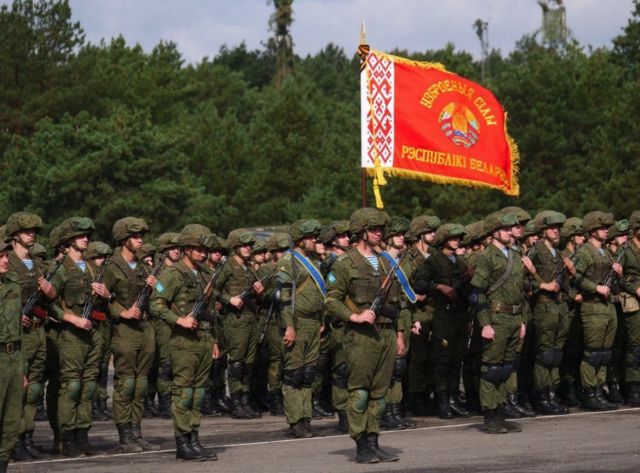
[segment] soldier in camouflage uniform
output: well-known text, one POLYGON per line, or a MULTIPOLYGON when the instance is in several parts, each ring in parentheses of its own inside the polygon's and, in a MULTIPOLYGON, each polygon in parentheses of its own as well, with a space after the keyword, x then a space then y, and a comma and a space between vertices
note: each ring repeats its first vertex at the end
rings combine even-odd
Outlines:
POLYGON ((320 223, 315 220, 300 220, 291 225, 290 233, 294 244, 293 253, 288 252, 278 261, 276 280, 281 290, 281 326, 284 331, 283 341, 284 347, 283 384, 282 388, 285 412, 292 436, 299 438, 312 437, 310 423, 312 416, 312 386, 315 378, 320 346, 320 337, 326 289, 319 267, 319 263, 314 261, 316 241, 321 229, 320 223))
POLYGON ((0 473, 6 473, 10 457, 20 431, 20 418, 22 410, 23 385, 25 381, 24 370, 24 358, 22 350, 22 336, 23 328, 21 318, 21 290, 17 276, 9 271, 9 252, 13 249, 3 236, 0 242, 0 473))
POLYGON ((113 238, 119 245, 110 261, 105 273, 105 284, 112 296, 109 308, 109 314, 113 322, 112 347, 114 358, 114 371, 113 419, 119 434, 119 449, 126 453, 134 453, 146 450, 159 450, 159 446, 142 439, 141 424, 143 413, 143 401, 147 392, 148 376, 155 354, 155 334, 147 313, 138 304, 138 298, 143 292, 153 288, 156 281, 136 258, 136 253, 143 244, 143 237, 149 228, 143 219, 132 217, 126 217, 115 222, 112 231, 113 238))
POLYGON ((209 374, 213 359, 219 356, 218 348, 212 333, 211 318, 208 306, 212 304, 212 299, 208 300, 202 312, 194 313, 194 305, 208 288, 208 274, 203 272, 201 266, 207 256, 205 247, 208 234, 192 227, 182 231, 180 241, 184 255, 182 260, 161 272, 150 302, 150 308, 153 315, 163 320, 172 327, 169 351, 171 359, 172 373, 172 404, 171 408, 176 445, 176 458, 197 461, 217 459, 216 455, 206 452, 199 441, 198 431, 200 424, 201 408, 205 398, 209 374))
POLYGON ((380 419, 384 409, 384 398, 391 382, 397 350, 396 320, 399 312, 400 291, 396 281, 392 281, 384 306, 378 314, 370 309, 385 277, 391 270, 391 266, 386 259, 376 253, 375 248, 381 244, 383 228, 388 223, 388 215, 376 209, 362 208, 352 213, 350 220, 350 230, 358 243, 338 259, 329 276, 330 284, 327 295, 327 307, 330 314, 348 324, 343 344, 347 351, 347 387, 349 394, 346 408, 350 436, 355 440, 357 449, 356 458, 357 463, 374 463, 380 461, 397 461, 398 457, 379 448, 380 419))
MULTIPOLYGON (((105 421, 111 418, 111 413, 107 406, 108 395, 107 390, 109 366, 112 354, 111 345, 111 334, 112 324, 108 314, 108 302, 102 302, 98 300, 94 307, 99 312, 105 317, 97 322, 94 317, 93 322, 102 338, 102 349, 99 356, 99 360, 97 384, 98 384, 96 396, 94 397, 92 409, 92 417, 94 421, 105 421)), ((89 243, 85 256, 93 273, 97 274, 105 260, 113 254, 112 249, 106 243, 99 241, 95 241, 89 243)))
POLYGON ((524 270, 520 255, 511 248, 512 228, 518 224, 518 218, 512 213, 497 212, 485 218, 485 230, 492 233, 492 241, 479 258, 471 283, 474 288, 474 298, 477 304, 477 316, 484 344, 482 356, 480 398, 485 417, 484 432, 495 433, 520 432, 518 424, 506 421, 502 409, 507 401, 507 383, 513 372, 517 351, 521 344, 526 332, 525 318, 523 314, 524 306, 524 270))
POLYGON ((414 286, 418 294, 428 294, 435 301, 435 310, 432 322, 433 332, 438 338, 447 341, 447 343, 432 342, 432 359, 435 387, 440 418, 449 419, 455 417, 469 417, 469 412, 460 404, 459 389, 462 359, 467 339, 468 324, 466 299, 468 298, 470 273, 464 259, 455 255, 464 235, 463 225, 449 223, 440 226, 436 232, 433 252, 414 276, 414 286))
POLYGON ((38 400, 44 391, 43 381, 46 357, 46 336, 44 328, 47 317, 48 303, 56 297, 55 288, 46 280, 44 263, 38 259, 32 259, 29 252, 35 242, 37 233, 42 229, 43 224, 39 216, 25 212, 18 212, 9 217, 5 228, 6 236, 13 240, 13 250, 9 254, 9 270, 17 274, 21 290, 21 301, 23 306, 32 295, 38 291, 42 294, 39 303, 30 314, 22 314, 23 331, 22 350, 25 360, 25 371, 28 381, 23 400, 21 431, 12 458, 17 461, 43 458, 33 443, 34 420, 38 400))
POLYGON ((88 297, 100 298, 104 301, 109 301, 110 295, 104 284, 94 282, 97 276, 84 258, 84 253, 88 246, 89 237, 95 229, 93 222, 89 218, 72 217, 62 223, 60 241, 69 248, 60 268, 56 273, 53 282, 58 294, 58 299, 51 304, 53 315, 62 324, 58 337, 60 372, 60 389, 58 409, 58 420, 63 446, 62 452, 65 456, 74 457, 93 454, 93 449, 88 440, 88 432, 91 427, 91 407, 97 388, 98 367, 102 350, 103 338, 93 324, 91 313, 83 318, 83 311, 88 297))
POLYGON ((614 261, 604 248, 608 234, 608 227, 614 223, 613 215, 594 210, 583 217, 583 226, 589 237, 588 241, 578 249, 575 262, 576 272, 575 286, 581 291, 583 299, 580 309, 584 340, 584 348, 580 371, 583 392, 582 405, 587 410, 608 410, 617 408, 617 405, 609 402, 604 398, 602 386, 606 379, 606 369, 611 359, 611 349, 614 339, 617 325, 616 310, 612 299, 611 288, 606 280, 610 275, 612 270, 619 276, 622 271, 621 266, 614 261))
MULTIPOLYGON (((256 351, 256 357, 251 378, 250 396, 252 408, 257 412, 264 412, 269 411, 270 405, 269 398, 267 374, 270 361, 268 351, 264 345, 258 344, 256 351)), ((261 271, 267 261, 267 240, 259 237, 254 244, 252 250, 251 265, 259 279, 266 276, 270 277, 269 281, 265 281, 265 295, 267 294, 266 289, 273 278, 270 271, 261 271)), ((257 333, 261 335, 265 329, 266 322, 269 305, 268 299, 264 296, 258 306, 258 318, 256 326, 257 333)))
POLYGON ((232 405, 231 418, 246 419, 255 418, 261 416, 250 407, 250 386, 259 335, 257 325, 258 300, 265 289, 259 281, 256 274, 250 266, 250 259, 255 238, 254 232, 244 229, 236 229, 229 233, 227 243, 232 253, 221 270, 215 286, 217 299, 222 305, 223 334, 228 352, 228 380, 232 405))

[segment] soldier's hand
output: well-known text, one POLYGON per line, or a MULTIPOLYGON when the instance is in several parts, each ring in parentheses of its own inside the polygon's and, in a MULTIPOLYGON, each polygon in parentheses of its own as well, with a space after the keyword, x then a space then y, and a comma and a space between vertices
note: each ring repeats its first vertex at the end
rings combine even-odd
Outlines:
POLYGON ((617 263, 613 263, 612 268, 617 275, 619 279, 623 274, 623 270, 622 266, 618 263, 616 262, 617 263))
POLYGON ((367 323, 373 325, 375 321, 376 316, 374 312, 368 309, 359 314, 351 314, 350 319, 351 322, 363 324, 361 323, 367 323))
POLYGON ((453 300, 457 299, 457 294, 455 290, 451 287, 447 285, 441 284, 437 284, 437 289, 443 294, 451 300, 453 300))
POLYGON ((523 324, 521 324, 519 338, 522 339, 525 337, 526 333, 526 326, 523 322, 523 324))
POLYGON ((640 299, 640 288, 639 286, 636 290, 636 297, 640 299))
POLYGON ((406 351, 406 347, 404 341, 404 333, 402 332, 397 332, 397 347, 396 354, 399 358, 404 356, 406 351))
POLYGON ((576 273, 575 265, 571 259, 567 257, 563 258, 564 265, 567 269, 567 270, 571 275, 575 275, 576 273))
POLYGON ((38 287, 41 292, 50 300, 55 299, 57 295, 55 289, 51 283, 42 276, 38 278, 38 287))
POLYGON ((64 313, 62 318, 64 321, 69 323, 82 330, 89 331, 93 329, 93 325, 89 319, 85 319, 72 313, 64 313))
POLYGON ((32 324, 32 319, 24 315, 23 314, 21 319, 23 327, 28 329, 31 328, 32 324))
POLYGON ((151 275, 149 275, 146 279, 145 281, 146 285, 153 289, 155 286, 157 282, 157 278, 155 276, 151 275))
POLYGON ((560 290, 560 286, 558 282, 554 281, 546 283, 542 283, 540 284, 540 288, 545 291, 552 292, 557 292, 560 290))
POLYGON ((253 285, 253 289, 255 293, 259 295, 260 294, 264 291, 264 286, 261 281, 256 281, 253 285))
POLYGON ((491 325, 487 325, 482 328, 482 330, 481 334, 482 338, 489 340, 495 340, 496 336, 495 331, 491 325))
POLYGON ((229 303, 234 307, 238 309, 240 309, 243 307, 244 303, 244 301, 238 296, 234 296, 230 298, 229 303))
POLYGON ((193 330, 197 329, 199 324, 197 320, 193 317, 190 315, 186 315, 188 316, 178 318, 176 322, 177 325, 186 329, 193 330))
POLYGON ((23 375, 23 389, 26 389, 29 383, 28 380, 27 376, 23 375))
POLYGON ((425 300, 426 299, 426 295, 424 294, 416 294, 416 300, 421 302, 425 300))
POLYGON ((219 346, 217 343, 214 343, 212 349, 212 357, 215 361, 216 360, 220 357, 220 353, 219 346))
POLYGON ((124 318, 125 319, 140 319, 142 313, 140 309, 134 305, 128 309, 125 310, 121 312, 120 317, 124 318))
POLYGON ((606 298, 609 297, 611 290, 608 286, 604 285, 598 285, 596 289, 596 292, 606 298))
POLYGON ((292 326, 288 326, 285 330, 284 336, 283 338, 283 342, 287 348, 289 348, 293 346, 296 340, 296 332, 294 327, 292 326))
POLYGON ((93 294, 97 295, 104 299, 108 300, 110 297, 110 293, 104 284, 95 282, 91 284, 91 285, 93 292, 93 294))
POLYGON ((537 273, 536 269, 532 262, 530 258, 526 256, 522 256, 522 263, 531 274, 534 275, 537 273))
POLYGON ((419 335, 421 330, 422 330, 421 322, 419 321, 417 321, 413 323, 411 330, 412 333, 416 335, 419 335))
POLYGON ((577 303, 582 303, 583 301, 583 296, 581 294, 577 294, 574 300, 577 303))

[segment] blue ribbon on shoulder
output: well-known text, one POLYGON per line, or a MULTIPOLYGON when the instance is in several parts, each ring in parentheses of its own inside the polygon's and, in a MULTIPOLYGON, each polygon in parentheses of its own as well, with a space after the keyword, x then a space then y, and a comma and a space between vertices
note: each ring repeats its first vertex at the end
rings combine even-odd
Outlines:
MULTIPOLYGON (((402 287, 403 291, 411 303, 415 303, 417 299, 416 295, 411 286, 406 276, 401 267, 398 268, 395 274, 397 279, 402 287)), ((391 255, 387 251, 382 251, 381 254, 391 265, 393 267, 397 265, 398 261, 391 255)))
POLYGON ((324 279, 321 274, 319 270, 303 255, 296 251, 291 251, 296 260, 300 262, 312 278, 317 286, 321 293, 325 296, 327 291, 324 279))

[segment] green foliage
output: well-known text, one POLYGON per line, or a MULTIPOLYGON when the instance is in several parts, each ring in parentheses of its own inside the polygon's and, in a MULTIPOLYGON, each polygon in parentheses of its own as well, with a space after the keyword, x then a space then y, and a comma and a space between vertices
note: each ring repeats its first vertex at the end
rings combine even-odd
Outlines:
MULTIPOLYGON (((206 224, 221 234, 240 226, 279 225, 310 216, 325 221, 347 217, 360 203, 359 65, 357 57, 330 43, 315 55, 295 59, 294 72, 275 89, 276 55, 273 48, 248 51, 245 44, 223 47, 215 57, 186 65, 175 43, 161 42, 149 53, 119 37, 97 44, 86 44, 81 26, 72 22, 68 0, 17 1, 0 7, 0 180, 0 219, 23 208, 44 215, 48 228, 73 214, 94 217, 100 237, 108 240, 113 221, 128 214, 146 218, 154 234, 177 229, 190 222, 206 224)), ((529 37, 524 37, 507 57, 494 50, 489 56, 486 84, 509 111, 509 129, 521 149, 521 198, 512 199, 496 191, 437 185, 392 178, 382 191, 387 212, 408 217, 433 212, 446 220, 471 221, 505 205, 520 205, 534 212, 550 207, 571 215, 581 215, 594 208, 611 209, 620 219, 636 209, 635 185, 640 177, 639 145, 640 127, 640 4, 636 0, 629 24, 610 47, 587 52, 577 43, 557 51, 546 50, 529 37)), ((471 55, 448 43, 443 49, 418 52, 397 50, 392 53, 418 60, 442 62, 451 71, 479 82, 481 68, 471 55)))

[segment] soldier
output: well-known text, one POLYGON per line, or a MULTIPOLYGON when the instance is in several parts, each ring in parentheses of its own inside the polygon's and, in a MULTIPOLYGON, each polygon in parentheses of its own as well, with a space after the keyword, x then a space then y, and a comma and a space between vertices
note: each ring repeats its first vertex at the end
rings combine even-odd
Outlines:
MULTIPOLYGON (((92 320, 102 338, 102 348, 99 358, 97 385, 97 391, 93 401, 92 414, 93 421, 105 421, 111 418, 111 413, 107 406, 108 395, 107 390, 109 366, 112 354, 111 345, 111 334, 112 324, 108 314, 108 303, 104 303, 98 300, 94 307, 98 313, 102 315, 100 320, 92 320)), ((99 241, 89 242, 86 254, 86 258, 93 274, 97 274, 104 263, 113 253, 112 249, 106 243, 99 241)))
POLYGON ((29 252, 36 241, 36 235, 42 228, 43 224, 39 216, 25 212, 18 212, 8 218, 5 230, 7 236, 13 240, 13 251, 9 252, 9 270, 17 274, 21 290, 21 300, 23 308, 28 299, 39 291, 39 304, 28 314, 22 314, 23 331, 22 344, 22 351, 25 358, 25 367, 28 383, 24 397, 21 425, 21 432, 12 457, 16 461, 44 458, 33 442, 34 420, 38 400, 43 393, 43 381, 46 358, 46 336, 44 328, 47 317, 47 308, 50 301, 56 298, 56 290, 45 277, 44 263, 38 259, 32 259, 29 252))
MULTIPOLYGON (((201 264, 206 260, 205 240, 208 235, 197 228, 185 228, 179 237, 184 255, 181 261, 169 267, 161 273, 151 299, 150 306, 153 315, 165 321, 172 327, 171 339, 169 348, 173 376, 172 381, 172 404, 171 408, 176 445, 176 458, 187 460, 216 460, 218 456, 207 452, 199 442, 198 430, 200 425, 201 409, 206 393, 207 382, 213 359, 219 356, 218 348, 211 331, 211 316, 198 311, 194 304, 209 290, 207 275, 202 272, 201 264)), ((207 305, 202 309, 206 313, 211 300, 206 300, 207 305)))
POLYGON ((322 228, 317 220, 300 220, 291 225, 290 233, 294 246, 293 253, 287 253, 278 262, 276 279, 281 291, 281 326, 284 331, 283 341, 284 347, 283 382, 282 388, 285 412, 291 435, 298 438, 312 437, 310 423, 312 416, 312 385, 315 379, 320 346, 320 335, 326 290, 325 283, 317 263, 310 260, 315 254, 316 239, 322 228))
POLYGON ((139 306, 139 296, 154 287, 157 278, 148 275, 147 271, 137 259, 136 254, 143 244, 143 237, 149 228, 143 219, 132 217, 125 217, 115 222, 112 232, 113 238, 119 245, 110 261, 105 273, 105 285, 112 296, 109 308, 109 314, 113 322, 112 347, 114 358, 114 371, 113 419, 119 432, 119 449, 125 453, 136 453, 145 450, 160 450, 159 446, 151 443, 142 438, 141 425, 143 410, 143 401, 147 392, 148 376, 155 355, 155 334, 144 308, 139 306))
MULTIPOLYGON (((169 345, 171 336, 171 328, 163 319, 153 316, 152 321, 155 333, 157 368, 157 383, 158 403, 157 416, 167 419, 171 418, 170 405, 171 407, 171 382, 172 374, 169 349, 169 345)), ((175 232, 169 232, 159 235, 157 247, 157 252, 160 257, 158 264, 162 264, 165 269, 178 263, 181 257, 180 234, 175 232)))
POLYGON ((257 301, 265 289, 250 266, 250 260, 255 237, 254 232, 244 229, 236 229, 229 233, 226 244, 233 253, 221 269, 215 287, 218 301, 222 304, 223 318, 223 334, 228 352, 228 380, 232 406, 231 417, 238 419, 256 418, 261 415, 253 410, 249 404, 251 375, 253 371, 259 334, 257 328, 257 301))
POLYGON ((352 213, 350 220, 350 230, 357 240, 355 246, 337 259, 328 278, 331 282, 327 295, 327 307, 330 314, 347 324, 347 330, 343 344, 347 351, 347 379, 348 399, 346 409, 349 427, 349 435, 355 440, 357 449, 356 458, 357 463, 375 463, 379 461, 397 461, 398 457, 379 448, 380 419, 384 409, 384 398, 391 382, 397 350, 396 320, 398 315, 400 291, 395 281, 389 288, 387 300, 379 314, 372 311, 371 307, 385 277, 391 270, 391 266, 386 259, 378 255, 375 250, 381 243, 383 230, 388 221, 388 215, 376 209, 362 208, 352 213))
POLYGON ((474 288, 474 297, 477 301, 477 316, 484 344, 482 356, 480 399, 485 418, 483 430, 487 433, 497 433, 518 432, 522 429, 518 424, 506 421, 502 408, 507 402, 507 382, 514 370, 514 364, 518 347, 520 347, 526 331, 523 313, 524 305, 524 270, 520 256, 511 248, 512 238, 512 228, 519 224, 515 214, 499 212, 489 215, 485 220, 485 230, 492 234, 492 241, 479 258, 471 283, 474 288))
POLYGON ((626 327, 627 339, 625 358, 625 376, 627 404, 634 407, 640 406, 640 305, 637 301, 640 297, 640 211, 634 211, 628 221, 632 232, 632 237, 628 244, 622 249, 622 255, 620 261, 624 274, 624 278, 620 280, 620 286, 623 291, 621 295, 621 310, 624 315, 624 323, 626 327))
MULTIPOLYGON (((568 291, 569 319, 569 330, 566 342, 563 348, 563 354, 560 369, 561 384, 559 393, 565 404, 569 407, 576 407, 579 403, 576 389, 580 378, 579 374, 582 355, 582 324, 579 312, 582 296, 572 283, 568 291)), ((575 254, 578 248, 585 243, 585 232, 582 226, 582 218, 572 217, 566 220, 560 231, 563 258, 568 258, 575 262, 575 254)))
POLYGON ((91 314, 82 314, 88 297, 99 297, 105 301, 109 301, 110 295, 104 284, 95 282, 96 276, 82 254, 87 250, 89 237, 96 230, 93 222, 87 218, 73 217, 64 221, 61 225, 60 241, 69 249, 52 282, 58 292, 58 299, 52 303, 53 316, 62 324, 58 337, 60 372, 60 385, 58 421, 63 444, 62 453, 70 458, 93 454, 93 449, 88 440, 88 432, 91 427, 91 407, 97 386, 98 368, 103 342, 102 336, 93 326, 91 314))
POLYGON ((9 253, 12 249, 11 245, 4 236, 0 242, 0 435, 0 473, 6 473, 10 457, 20 431, 20 420, 22 409, 22 400, 24 388, 27 382, 24 372, 24 360, 21 341, 23 329, 21 318, 21 290, 17 276, 9 271, 9 253))
MULTIPOLYGON (((256 349, 256 357, 251 378, 250 396, 252 408, 257 412, 264 412, 269 411, 270 405, 268 387, 267 373, 269 364, 269 355, 266 349, 263 345, 259 344, 256 349)), ((267 277, 271 277, 272 272, 268 270, 261 271, 267 261, 267 240, 260 238, 254 244, 252 250, 252 268, 256 273, 258 278, 267 277)), ((256 327, 258 335, 264 332, 267 317, 268 307, 268 302, 264 297, 258 305, 258 317, 256 327)), ((264 282, 265 290, 268 285, 264 282)))
POLYGON ((583 226, 589 236, 588 241, 577 250, 575 266, 577 274, 575 284, 582 294, 583 301, 580 308, 580 315, 583 327, 584 345, 583 357, 580 367, 580 372, 583 391, 582 404, 586 410, 608 410, 617 408, 616 404, 608 402, 603 396, 602 386, 606 378, 606 368, 611 358, 611 349, 614 339, 617 323, 615 307, 611 297, 611 285, 612 271, 619 275, 623 272, 621 266, 608 255, 604 247, 608 233, 608 227, 614 223, 613 215, 594 210, 583 217, 583 226))
POLYGON ((556 395, 560 384, 559 368, 562 358, 562 349, 566 341, 569 328, 569 310, 567 302, 569 289, 569 277, 576 271, 568 257, 564 260, 559 250, 560 238, 560 229, 566 220, 565 215, 554 211, 541 211, 533 220, 537 232, 541 232, 541 239, 537 244, 531 254, 531 260, 536 270, 536 274, 532 282, 533 320, 535 327, 536 354, 534 370, 536 397, 536 410, 542 414, 569 414, 569 409, 558 402, 556 395))
MULTIPOLYGON (((429 355, 428 330, 424 330, 419 334, 411 333, 409 345, 406 347, 409 352, 408 379, 408 386, 410 410, 417 416, 424 416, 433 414, 428 402, 433 383, 429 355)), ((402 265, 403 270, 412 284, 416 270, 430 257, 430 248, 435 238, 435 233, 441 222, 438 217, 422 215, 414 218, 410 223, 407 236, 413 243, 402 265)), ((421 295, 417 295, 417 303, 409 305, 412 315, 412 324, 419 322, 424 329, 428 329, 432 320, 434 309, 433 302, 421 295)))
MULTIPOLYGON (((449 223, 440 226, 436 232, 432 254, 418 270, 414 277, 416 293, 429 294, 435 302, 435 310, 432 323, 433 331, 438 340, 447 340, 446 344, 441 342, 432 344, 432 359, 435 387, 440 418, 449 419, 455 416, 467 417, 471 414, 460 404, 459 390, 462 359, 467 338, 468 321, 466 300, 469 293, 470 274, 464 258, 457 257, 455 253, 459 246, 464 235, 464 227, 458 224, 449 223)), ((417 331, 422 328, 417 321, 417 331)))

